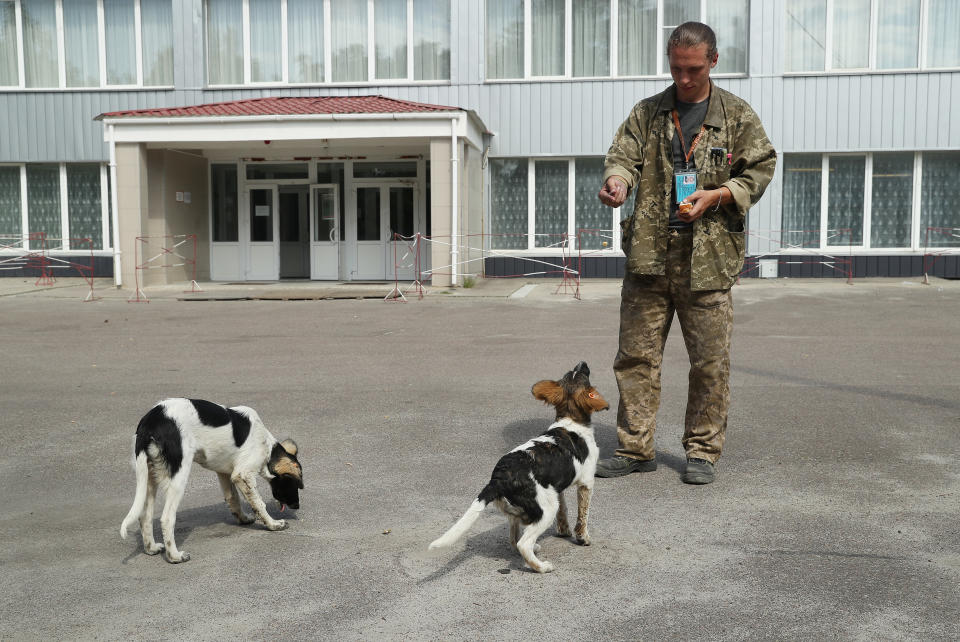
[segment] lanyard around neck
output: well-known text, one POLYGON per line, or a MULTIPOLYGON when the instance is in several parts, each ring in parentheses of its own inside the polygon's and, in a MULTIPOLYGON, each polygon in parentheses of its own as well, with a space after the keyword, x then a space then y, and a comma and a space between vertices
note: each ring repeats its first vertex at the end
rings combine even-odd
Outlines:
POLYGON ((684 155, 685 166, 689 166, 689 160, 692 155, 695 148, 705 132, 705 125, 702 124, 699 132, 692 142, 688 152, 685 148, 685 144, 678 113, 674 107, 672 114, 677 133, 679 137, 681 146, 681 151, 684 155))

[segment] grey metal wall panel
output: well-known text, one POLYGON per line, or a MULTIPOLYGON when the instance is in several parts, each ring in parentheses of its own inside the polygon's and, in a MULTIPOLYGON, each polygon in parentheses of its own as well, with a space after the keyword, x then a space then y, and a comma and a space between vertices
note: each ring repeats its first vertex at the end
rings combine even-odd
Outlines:
MULTIPOLYGON (((379 94, 474 109, 494 133, 491 155, 603 155, 614 132, 637 100, 666 88, 668 79, 484 83, 484 3, 477 0, 453 0, 451 33, 452 85, 284 88, 204 89, 203 0, 174 0, 176 90, 36 92, 0 91, 0 161, 15 162, 105 160, 108 151, 102 141, 102 125, 92 120, 99 113, 112 110, 183 105, 277 95, 340 95, 379 94)), ((784 0, 751 2, 750 61, 751 77, 717 79, 718 84, 745 98, 758 112, 779 152, 944 149, 960 149, 960 120, 949 106, 960 102, 960 72, 944 72, 784 77, 780 75, 783 59, 784 0)))

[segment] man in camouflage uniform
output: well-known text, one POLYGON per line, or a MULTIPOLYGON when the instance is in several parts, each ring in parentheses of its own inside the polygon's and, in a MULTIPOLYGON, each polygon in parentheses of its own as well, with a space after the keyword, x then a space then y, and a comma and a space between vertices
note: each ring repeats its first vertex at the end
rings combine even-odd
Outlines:
POLYGON ((693 22, 676 27, 668 42, 667 53, 674 84, 659 94, 640 101, 620 127, 607 154, 600 200, 611 207, 621 207, 631 190, 636 190, 634 212, 621 223, 627 268, 622 291, 619 349, 614 366, 620 393, 617 422, 620 447, 615 456, 598 461, 597 476, 608 477, 655 470, 654 429, 660 394, 660 371, 664 347, 673 317, 677 313, 691 365, 683 441, 687 462, 682 481, 702 485, 714 481, 714 464, 720 456, 726 427, 729 398, 729 352, 733 316, 730 289, 743 265, 745 246, 744 224, 747 210, 760 199, 776 168, 776 154, 757 115, 746 102, 714 85, 708 76, 718 59, 715 35, 709 26, 693 22))

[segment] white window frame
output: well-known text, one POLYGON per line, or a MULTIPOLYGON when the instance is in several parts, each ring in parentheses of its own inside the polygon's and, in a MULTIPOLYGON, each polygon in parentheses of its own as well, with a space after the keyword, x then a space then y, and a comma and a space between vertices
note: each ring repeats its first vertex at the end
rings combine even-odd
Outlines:
MULTIPOLYGON (((537 157, 517 157, 527 161, 527 243, 525 249, 498 249, 490 247, 492 240, 487 241, 485 250, 495 255, 546 256, 561 256, 565 254, 578 254, 576 239, 576 203, 575 199, 576 189, 576 159, 585 157, 569 156, 539 156, 537 157), (568 163, 567 208, 567 220, 566 231, 568 235, 567 249, 559 248, 536 247, 536 162, 548 162, 564 161, 568 163)), ((609 221, 612 232, 612 242, 606 249, 592 249, 584 251, 592 255, 613 256, 622 255, 620 235, 618 234, 621 208, 612 208, 609 221)), ((492 235, 497 233, 492 228, 492 216, 487 216, 487 233, 492 235)), ((506 160, 512 157, 497 157, 492 160, 506 160)), ((599 156, 589 156, 585 158, 595 158, 599 156)), ((599 193, 600 184, 596 188, 599 193)))
POLYGON ((0 92, 9 91, 41 92, 54 90, 59 91, 123 90, 136 89, 171 89, 174 85, 143 85, 143 74, 141 4, 142 0, 134 0, 134 16, 136 71, 136 84, 108 84, 106 68, 105 19, 103 0, 97 0, 97 49, 99 76, 99 83, 95 85, 76 87, 67 86, 66 77, 65 27, 63 9, 63 3, 71 0, 55 0, 56 31, 57 43, 58 85, 47 87, 26 87, 25 58, 23 35, 23 24, 21 0, 10 0, 15 4, 18 69, 18 85, 0 86, 0 92))
MULTIPOLYGON (((802 251, 813 251, 834 254, 852 253, 858 255, 897 255, 918 253, 923 251, 923 242, 921 224, 922 151, 896 150, 887 150, 876 152, 821 153, 821 186, 819 218, 819 247, 804 247, 802 251), (875 248, 871 246, 872 229, 872 204, 873 168, 874 154, 893 153, 902 153, 905 151, 914 154, 910 222, 910 244, 905 246, 875 248), (843 157, 865 157, 863 230, 861 244, 852 246, 848 244, 828 245, 829 195, 829 159, 843 157)), ((801 250, 795 248, 780 249, 781 254, 794 254, 801 250)))
MULTIPOLYGON (((112 254, 112 239, 110 233, 110 195, 107 187, 108 177, 108 168, 106 163, 85 162, 69 163, 62 162, 54 164, 58 165, 60 202, 60 230, 62 246, 54 250, 57 254, 78 255, 89 254, 90 250, 84 248, 70 249, 69 209, 68 195, 67 166, 76 164, 89 165, 98 164, 100 169, 101 221, 101 249, 92 250, 94 255, 112 254)), ((27 163, 0 163, 3 167, 19 167, 20 175, 20 202, 21 236, 23 240, 23 249, 27 251, 30 232, 29 227, 29 213, 27 171, 27 163)), ((0 254, 20 253, 24 250, 0 250, 0 254)), ((55 163, 36 163, 50 166, 55 163)))
MULTIPOLYGON (((784 70, 783 75, 787 77, 827 75, 840 75, 887 74, 910 72, 947 72, 960 70, 960 66, 950 67, 927 67, 927 51, 928 27, 930 0, 921 0, 920 9, 917 58, 918 64, 914 67, 882 69, 877 68, 877 53, 882 43, 879 42, 879 0, 871 0, 871 6, 868 61, 870 66, 866 68, 836 68, 832 67, 833 45, 833 8, 836 3, 844 0, 824 0, 826 13, 824 69, 818 69, 790 71, 784 70)), ((786 38, 784 33, 783 43, 786 47, 786 38)))
MULTIPOLYGON (((451 85, 451 79, 415 80, 414 27, 413 21, 415 0, 406 0, 407 69, 405 78, 381 79, 376 78, 375 0, 366 0, 367 10, 367 78, 362 80, 334 82, 332 78, 332 28, 331 23, 332 15, 331 0, 323 0, 323 31, 324 45, 323 58, 324 78, 322 82, 292 83, 289 79, 289 49, 287 20, 288 10, 288 0, 280 0, 281 24, 281 81, 252 82, 251 76, 250 24, 249 0, 242 0, 243 66, 243 83, 210 83, 208 70, 204 69, 208 79, 207 87, 214 88, 289 86, 294 87, 308 87, 322 85, 348 86, 391 85, 451 85)), ((451 13, 451 32, 453 5, 457 0, 449 0, 448 7, 451 13)), ((204 2, 204 34, 206 31, 206 2, 204 2)), ((450 48, 452 53, 452 32, 450 38, 450 48)))
MULTIPOLYGON (((664 12, 664 0, 657 0, 656 45, 656 69, 665 71, 644 75, 619 75, 618 63, 619 47, 619 0, 610 0, 609 75, 599 76, 573 76, 572 20, 574 0, 565 0, 564 33, 565 51, 564 76, 536 76, 532 74, 532 0, 522 0, 524 8, 524 60, 523 67, 525 75, 521 78, 489 78, 484 70, 484 83, 510 83, 536 81, 584 81, 613 78, 633 79, 654 78, 670 78, 669 70, 665 65, 665 49, 663 16, 664 12)), ((747 68, 742 72, 710 73, 712 77, 731 78, 746 77, 749 72, 749 41, 743 44, 747 47, 747 68)), ((705 22, 707 7, 710 0, 700 0, 700 20, 705 22)), ((486 51, 487 42, 486 25, 486 4, 484 4, 484 56, 486 51)), ((750 21, 750 0, 745 18, 750 21)))

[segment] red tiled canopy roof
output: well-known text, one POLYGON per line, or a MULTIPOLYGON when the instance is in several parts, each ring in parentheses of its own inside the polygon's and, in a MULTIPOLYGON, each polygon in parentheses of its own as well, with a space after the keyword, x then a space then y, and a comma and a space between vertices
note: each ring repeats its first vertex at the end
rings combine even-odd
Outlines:
POLYGON ((97 119, 131 117, 184 117, 282 115, 337 114, 415 113, 460 111, 460 108, 407 101, 376 95, 359 96, 283 97, 261 98, 179 107, 116 111, 101 114, 97 119))

